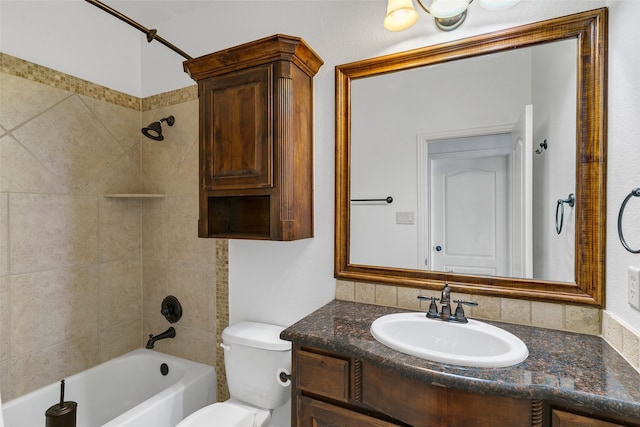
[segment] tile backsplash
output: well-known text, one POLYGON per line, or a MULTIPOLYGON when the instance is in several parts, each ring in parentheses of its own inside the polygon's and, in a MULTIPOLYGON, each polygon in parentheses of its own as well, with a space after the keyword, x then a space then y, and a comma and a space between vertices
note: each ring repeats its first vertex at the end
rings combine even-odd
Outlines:
MULTIPOLYGON (((471 296, 459 293, 452 293, 452 299, 472 299, 479 303, 477 307, 464 308, 470 317, 570 331, 594 335, 600 335, 600 309, 595 308, 539 302, 477 295, 471 296)), ((417 295, 423 295, 440 297, 440 291, 424 290, 413 288, 357 282, 337 281, 336 299, 368 303, 424 311, 428 310, 428 303, 417 300, 417 295)))

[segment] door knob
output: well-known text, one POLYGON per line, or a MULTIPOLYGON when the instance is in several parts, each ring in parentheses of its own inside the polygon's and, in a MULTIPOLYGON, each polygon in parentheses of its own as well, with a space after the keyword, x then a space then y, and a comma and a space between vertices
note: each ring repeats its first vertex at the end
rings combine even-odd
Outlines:
POLYGON ((439 245, 437 245, 434 247, 435 251, 440 252, 442 249, 443 248, 439 245))

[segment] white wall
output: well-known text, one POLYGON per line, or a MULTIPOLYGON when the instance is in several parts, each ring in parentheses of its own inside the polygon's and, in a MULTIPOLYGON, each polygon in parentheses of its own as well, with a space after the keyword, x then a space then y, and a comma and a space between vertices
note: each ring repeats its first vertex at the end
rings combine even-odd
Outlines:
POLYGON ((84 1, 79 0, 0 0, 0 51, 7 54, 41 65, 117 90, 140 97, 142 69, 140 58, 142 46, 143 34, 84 1))
MULTIPOLYGON (((609 50, 608 168, 607 201, 607 310, 626 323, 636 331, 640 331, 640 313, 627 304, 627 266, 634 266, 640 268, 640 255, 635 255, 626 251, 619 242, 617 231, 617 219, 621 203, 631 190, 640 186, 640 82, 637 77, 640 64, 640 52, 637 41, 640 37, 640 28, 635 21, 640 14, 640 2, 634 0, 616 1, 608 0, 607 4, 610 13, 609 50)), ((640 199, 631 200, 625 212, 625 238, 636 249, 640 249, 640 199)))
MULTIPOLYGON (((629 190, 640 185, 640 120, 640 82, 637 78, 640 56, 637 44, 640 33, 635 17, 640 16, 640 2, 633 0, 616 1, 612 0, 525 0, 510 10, 499 12, 484 11, 474 1, 464 26, 451 33, 438 32, 424 13, 416 27, 402 33, 388 33, 381 26, 386 1, 290 1, 276 2, 264 1, 216 1, 157 25, 162 36, 194 56, 203 54, 279 32, 303 37, 326 62, 315 79, 315 238, 292 243, 230 241, 231 321, 248 318, 286 324, 293 322, 333 298, 334 286, 333 271, 334 67, 339 64, 482 33, 493 30, 609 5, 611 9, 610 32, 609 147, 607 253, 607 309, 636 330, 640 330, 640 312, 630 308, 626 301, 626 269, 628 265, 640 266, 640 256, 626 253, 617 240, 615 221, 620 203, 629 190)), ((142 37, 103 12, 89 8, 80 0, 40 2, 64 5, 64 13, 27 1, 0 0, 1 51, 128 93, 145 96, 190 85, 182 72, 181 58, 157 44, 147 45, 142 37), (112 37, 136 41, 137 46, 123 45, 113 49, 112 37), (141 51, 141 63, 130 50, 141 51), (106 34, 95 30, 106 28, 106 34), (132 70, 141 67, 142 74, 132 70), (28 30, 39 27, 34 34, 28 30)), ((640 245, 640 228, 629 227, 629 240, 640 245)), ((636 224, 640 222, 640 211, 636 211, 636 224)))
POLYGON ((564 216, 561 233, 556 234, 556 211, 558 199, 566 200, 570 193, 576 193, 575 172, 575 149, 576 129, 573 122, 567 122, 566 117, 576 117, 575 90, 576 86, 577 66, 575 59, 577 44, 573 41, 543 45, 540 50, 534 50, 533 71, 534 80, 533 87, 533 140, 534 148, 539 148, 540 143, 546 139, 548 148, 541 153, 533 155, 534 183, 533 190, 533 209, 534 277, 546 280, 556 280, 570 282, 575 280, 574 264, 575 254, 575 209, 564 203, 564 216))

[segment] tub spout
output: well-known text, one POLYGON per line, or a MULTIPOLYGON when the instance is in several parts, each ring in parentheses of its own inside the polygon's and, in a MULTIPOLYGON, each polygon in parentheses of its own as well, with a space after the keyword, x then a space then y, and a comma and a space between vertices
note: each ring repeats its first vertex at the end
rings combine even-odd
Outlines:
POLYGON ((154 344, 156 341, 168 338, 173 338, 176 336, 176 332, 174 328, 173 327, 169 327, 166 331, 160 334, 156 335, 151 334, 149 335, 149 339, 146 345, 146 349, 150 349, 154 348, 154 344))

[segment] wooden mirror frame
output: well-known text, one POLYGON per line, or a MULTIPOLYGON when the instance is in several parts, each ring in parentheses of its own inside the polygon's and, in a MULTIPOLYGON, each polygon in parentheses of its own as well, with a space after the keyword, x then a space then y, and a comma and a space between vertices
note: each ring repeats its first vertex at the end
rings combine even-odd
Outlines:
POLYGON ((338 279, 430 289, 441 289, 446 280, 454 291, 463 293, 587 305, 603 307, 605 294, 606 174, 606 141, 607 131, 606 98, 608 9, 602 8, 459 40, 337 66, 335 70, 336 96, 335 246, 334 275, 338 279), (550 42, 570 38, 577 39, 576 189, 575 283, 559 282, 519 278, 482 276, 353 264, 349 263, 350 245, 350 202, 351 128, 350 117, 352 80, 357 79, 550 42))

